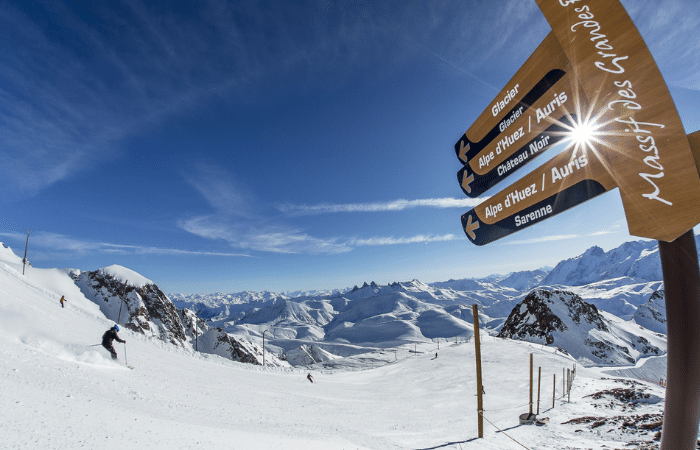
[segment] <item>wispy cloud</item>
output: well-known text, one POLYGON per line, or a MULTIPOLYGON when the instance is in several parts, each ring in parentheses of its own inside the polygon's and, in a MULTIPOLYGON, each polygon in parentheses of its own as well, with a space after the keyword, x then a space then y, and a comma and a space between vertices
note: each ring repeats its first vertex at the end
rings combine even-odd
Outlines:
POLYGON ((336 238, 320 238, 312 236, 302 230, 290 226, 270 225, 256 225, 255 221, 247 220, 224 214, 215 214, 180 220, 177 225, 184 230, 201 237, 213 240, 222 240, 235 248, 264 252, 295 254, 337 254, 351 251, 352 247, 336 238))
POLYGON ((615 231, 609 230, 604 230, 596 232, 595 232, 589 235, 590 236, 599 236, 604 235, 611 234, 615 233, 615 231))
POLYGON ((370 46, 360 23, 337 30, 326 20, 320 20, 314 29, 298 25, 319 11, 315 3, 296 6, 283 4, 271 9, 252 4, 205 1, 187 14, 180 14, 135 0, 129 0, 117 8, 104 4, 77 5, 56 1, 25 9, 25 5, 0 2, 0 27, 7 44, 3 48, 0 66, 0 164, 0 187, 6 196, 30 196, 53 184, 121 156, 120 140, 174 114, 196 109, 211 98, 243 94, 247 100, 266 90, 265 80, 289 69, 307 65, 311 74, 329 70, 328 60, 341 60, 349 47, 356 56, 356 61, 344 60, 349 72, 355 62, 361 61, 362 51, 354 42, 370 46))
POLYGON ((546 242, 560 241, 569 240, 580 238, 580 236, 575 234, 571 234, 567 235, 556 235, 544 236, 536 238, 522 240, 518 240, 499 243, 502 245, 513 245, 532 244, 536 244, 546 242))
POLYGON ((423 207, 432 208, 470 208, 477 205, 487 198, 474 199, 466 198, 461 199, 449 198, 434 198, 432 199, 426 199, 408 200, 402 199, 385 202, 338 204, 325 203, 314 205, 296 205, 288 203, 275 205, 275 208, 280 211, 292 215, 304 215, 357 212, 375 212, 398 211, 423 207))
MULTIPOLYGON (((69 258, 91 254, 104 253, 123 255, 161 255, 184 256, 211 256, 234 257, 253 257, 243 253, 201 251, 149 246, 118 244, 82 240, 55 233, 34 232, 30 236, 30 242, 33 253, 39 256, 49 254, 54 258, 69 258)), ((26 238, 25 234, 0 232, 1 236, 23 244, 26 238)))
POLYGON ((589 237, 606 235, 613 234, 617 231, 609 230, 602 230, 592 233, 583 235, 575 234, 552 235, 529 239, 521 240, 510 241, 501 243, 501 245, 512 245, 533 244, 537 244, 547 242, 552 242, 569 240, 578 239, 589 237))
POLYGON ((220 239, 225 241, 235 248, 264 252, 294 254, 337 254, 350 252, 357 247, 399 245, 452 241, 458 239, 454 234, 442 235, 418 235, 406 237, 371 237, 367 238, 347 237, 318 238, 310 235, 302 230, 279 226, 269 226, 262 228, 256 228, 251 225, 245 225, 228 220, 219 216, 204 216, 181 221, 178 225, 183 229, 201 237, 216 240, 220 239))
POLYGON ((349 241, 350 244, 357 247, 364 246, 374 246, 395 245, 404 244, 425 243, 438 242, 453 241, 458 239, 454 234, 447 234, 445 235, 418 235, 410 237, 402 237, 398 238, 390 237, 379 237, 364 239, 355 238, 349 241))
POLYGON ((274 207, 284 213, 284 217, 272 218, 263 211, 262 202, 236 179, 235 174, 216 166, 200 163, 193 166, 192 171, 183 175, 189 184, 201 194, 214 211, 210 214, 183 218, 177 222, 180 228, 197 236, 213 240, 222 240, 235 248, 262 252, 314 254, 336 254, 349 252, 358 247, 371 246, 400 245, 448 241, 457 239, 453 234, 439 235, 422 234, 406 237, 381 236, 377 237, 338 236, 324 237, 315 236, 301 227, 289 224, 289 220, 296 216, 334 213, 402 211, 408 209, 421 207, 444 208, 468 207, 477 204, 478 200, 445 198, 439 199, 404 200, 375 203, 303 205, 279 204, 274 207))

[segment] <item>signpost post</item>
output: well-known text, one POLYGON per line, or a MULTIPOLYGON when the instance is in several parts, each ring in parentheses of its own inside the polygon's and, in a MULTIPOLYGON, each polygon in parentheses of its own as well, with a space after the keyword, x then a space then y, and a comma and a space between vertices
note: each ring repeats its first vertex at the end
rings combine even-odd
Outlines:
POLYGON ((700 416, 700 334, 693 331, 700 321, 700 272, 692 228, 700 222, 700 179, 696 162, 700 160, 700 131, 686 136, 668 89, 646 45, 619 0, 535 0, 553 30, 454 147, 463 168, 457 173, 460 187, 469 197, 478 197, 554 145, 572 140, 561 153, 463 215, 461 219, 465 234, 475 245, 484 245, 553 216, 614 188, 619 188, 630 234, 658 240, 666 293, 668 332, 668 379, 661 450, 695 448, 700 416), (585 130, 594 132, 583 139, 573 139, 585 130))

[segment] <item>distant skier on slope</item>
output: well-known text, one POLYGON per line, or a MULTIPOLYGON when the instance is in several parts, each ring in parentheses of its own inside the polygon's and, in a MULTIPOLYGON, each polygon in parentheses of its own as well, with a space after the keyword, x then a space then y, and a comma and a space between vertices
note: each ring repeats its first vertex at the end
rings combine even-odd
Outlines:
POLYGON ((117 334, 119 327, 116 323, 114 326, 105 332, 102 338, 102 346, 106 349, 111 353, 112 359, 118 359, 117 354, 113 346, 113 341, 116 340, 121 343, 125 343, 126 341, 119 338, 117 334))
POLYGON ((313 378, 311 374, 312 373, 308 373, 307 378, 311 383, 314 383, 313 378))
POLYGON ((59 301, 60 301, 62 308, 66 307, 64 306, 64 302, 68 302, 67 301, 64 296, 62 296, 59 301))

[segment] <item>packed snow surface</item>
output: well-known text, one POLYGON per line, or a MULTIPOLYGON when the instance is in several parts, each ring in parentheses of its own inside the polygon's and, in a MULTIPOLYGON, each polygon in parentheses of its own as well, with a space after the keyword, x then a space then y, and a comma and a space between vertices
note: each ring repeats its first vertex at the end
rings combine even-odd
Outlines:
MULTIPOLYGON (((484 438, 478 440, 474 346, 472 342, 424 342, 381 350, 347 359, 347 368, 274 369, 233 362, 217 356, 199 354, 126 330, 119 331, 126 344, 115 344, 120 360, 115 362, 99 344, 102 335, 112 324, 91 301, 79 296, 66 271, 32 269, 27 277, 9 264, 0 262, 0 345, 4 350, 0 363, 0 425, 3 449, 143 448, 164 449, 221 448, 246 449, 518 449, 514 439, 531 449, 618 448, 633 440, 651 440, 654 430, 627 434, 615 426, 593 426, 563 423, 581 417, 612 417, 631 412, 604 395, 597 401, 591 395, 623 386, 600 369, 578 367, 570 403, 563 397, 562 372, 574 368, 575 360, 540 345, 494 338, 482 332, 482 353, 485 393, 484 438), (541 427, 518 424, 518 415, 529 411, 529 357, 532 352, 535 363, 535 402, 537 398, 537 366, 542 368, 540 417, 549 417, 549 423, 541 427), (62 294, 70 300, 63 309, 58 301, 62 294), (316 382, 311 384, 305 377, 310 370, 316 382)), ((634 414, 659 415, 663 408, 664 389, 656 384, 634 382, 647 396, 634 409, 634 414)))

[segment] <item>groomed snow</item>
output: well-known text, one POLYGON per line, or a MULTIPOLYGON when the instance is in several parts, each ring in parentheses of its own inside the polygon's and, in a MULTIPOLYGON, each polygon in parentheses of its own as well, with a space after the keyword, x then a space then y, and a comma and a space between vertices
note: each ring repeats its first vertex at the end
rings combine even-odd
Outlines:
MULTIPOLYGON (((616 415, 621 411, 595 408, 588 394, 616 386, 600 369, 579 368, 569 404, 562 399, 562 369, 573 368, 574 360, 539 345, 497 339, 483 334, 482 354, 485 392, 485 417, 502 431, 485 421, 483 439, 477 439, 474 343, 458 343, 425 343, 384 350, 374 358, 357 359, 353 371, 314 369, 315 385, 306 380, 306 370, 262 368, 233 362, 216 356, 196 354, 125 330, 119 333, 128 344, 115 344, 121 360, 128 359, 134 370, 112 361, 99 344, 102 333, 112 324, 86 299, 73 298, 63 309, 58 302, 60 295, 44 286, 53 283, 66 290, 69 285, 54 281, 35 282, 43 273, 34 269, 30 277, 5 264, 0 264, 0 344, 4 350, 0 365, 3 387, 0 391, 0 425, 3 449, 141 448, 166 449, 219 448, 250 449, 521 449, 509 436, 533 450, 574 447, 598 449, 620 447, 635 436, 589 430, 583 425, 566 425, 561 423, 581 416, 616 415), (552 419, 546 427, 518 426, 518 415, 528 411, 529 354, 533 352, 536 367, 542 366, 542 415, 552 419), (555 409, 551 409, 553 374, 557 376, 555 409)), ((652 399, 637 408, 636 413, 659 413, 663 407, 663 387, 647 384, 652 399)))

